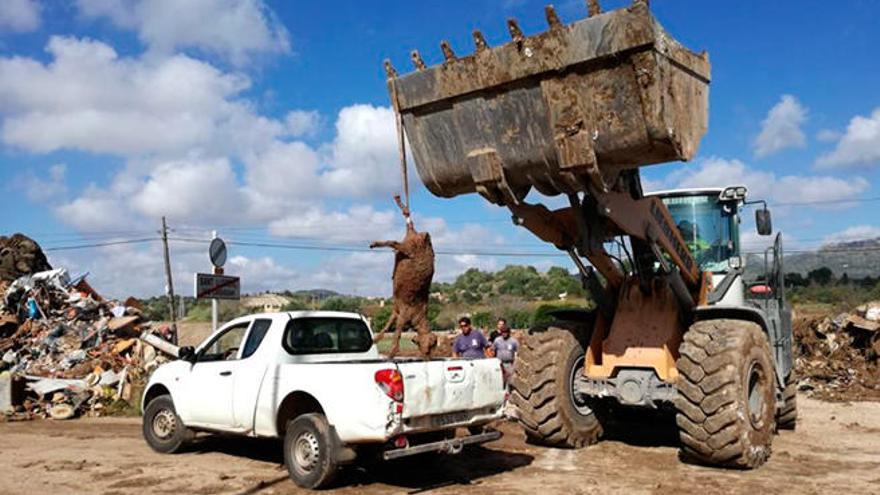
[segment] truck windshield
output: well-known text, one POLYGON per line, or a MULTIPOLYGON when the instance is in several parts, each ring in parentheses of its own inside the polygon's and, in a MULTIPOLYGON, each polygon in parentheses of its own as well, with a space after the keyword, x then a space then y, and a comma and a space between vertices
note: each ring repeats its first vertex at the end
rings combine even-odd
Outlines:
POLYGON ((306 317, 291 319, 286 326, 283 342, 283 346, 288 353, 297 355, 310 354, 345 353, 360 353, 368 351, 373 345, 371 334, 367 326, 362 320, 350 318, 318 317, 306 317))
POLYGON ((725 210, 717 195, 707 195, 671 196, 660 198, 669 210, 679 231, 684 238, 688 248, 702 270, 714 272, 725 271, 728 267, 728 260, 735 254, 736 240, 732 234, 733 214, 725 210))

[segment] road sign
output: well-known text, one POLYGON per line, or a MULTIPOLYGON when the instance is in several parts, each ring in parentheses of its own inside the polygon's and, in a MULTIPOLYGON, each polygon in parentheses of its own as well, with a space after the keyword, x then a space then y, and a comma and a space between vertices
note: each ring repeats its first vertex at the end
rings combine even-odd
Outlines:
POLYGON ((223 240, 219 238, 215 238, 210 242, 209 252, 209 256, 212 263, 215 267, 221 267, 225 264, 227 257, 227 251, 226 246, 223 240))
POLYGON ((194 281, 195 298, 231 299, 236 300, 240 299, 240 281, 239 277, 227 276, 210 274, 196 273, 194 281))

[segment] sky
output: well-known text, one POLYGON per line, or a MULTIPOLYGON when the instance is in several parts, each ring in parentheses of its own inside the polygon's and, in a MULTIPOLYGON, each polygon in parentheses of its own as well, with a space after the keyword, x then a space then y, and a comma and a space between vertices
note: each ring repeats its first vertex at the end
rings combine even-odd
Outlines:
MULTIPOLYGON (((515 16, 527 36, 546 29, 542 3, 527 0, 402 2, 218 0, 0 0, 0 234, 23 232, 41 243, 54 266, 64 266, 73 274, 88 272, 92 285, 111 297, 160 295, 165 289, 163 257, 157 231, 166 216, 176 292, 191 294, 193 272, 211 270, 206 250, 213 230, 230 243, 226 273, 241 276, 243 291, 324 288, 360 295, 389 296, 392 252, 367 250, 370 240, 401 238, 405 227, 391 197, 401 190, 396 135, 382 64, 387 57, 402 74, 412 71, 408 53, 417 48, 429 65, 443 61, 438 42, 446 38, 459 54, 472 52, 471 30, 480 28, 491 46, 509 41, 504 20, 515 16)), ((833 242, 880 237, 876 183, 880 180, 880 78, 875 47, 880 45, 880 3, 871 0, 706 2, 694 0, 653 0, 652 12, 673 36, 694 51, 708 51, 712 67, 709 130, 694 161, 642 168, 645 190, 746 184, 753 199, 767 199, 788 248, 808 250, 833 242)), ((470 267, 492 270, 514 263, 539 267, 570 266, 566 257, 510 223, 510 214, 471 195, 439 200, 426 191, 411 168, 412 207, 417 228, 431 232, 438 254, 436 279, 447 281, 470 267)), ((563 22, 586 17, 585 1, 556 4, 563 22)), ((749 221, 743 223, 745 248, 757 250, 765 243, 749 221)), ((606 11, 629 3, 605 0, 606 11)))

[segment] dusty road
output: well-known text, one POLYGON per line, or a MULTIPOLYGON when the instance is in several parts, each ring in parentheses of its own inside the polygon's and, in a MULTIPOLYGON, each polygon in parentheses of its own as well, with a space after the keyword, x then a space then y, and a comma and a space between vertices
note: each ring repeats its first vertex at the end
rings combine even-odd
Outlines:
MULTIPOLYGON (((833 404, 800 398, 803 419, 795 433, 786 432, 775 439, 773 456, 767 465, 754 472, 738 472, 680 464, 669 424, 657 418, 656 424, 665 434, 651 435, 635 432, 580 451, 544 449, 525 444, 514 424, 504 424, 505 439, 437 463, 429 469, 409 460, 409 464, 387 465, 380 473, 349 469, 331 493, 467 493, 482 494, 525 493, 701 493, 880 493, 880 403, 833 404)), ((257 494, 300 493, 290 481, 281 465, 280 445, 270 441, 206 438, 186 453, 174 456, 155 455, 141 440, 138 419, 99 419, 64 422, 49 421, 0 424, 1 494, 72 493, 112 495, 130 493, 257 494)))

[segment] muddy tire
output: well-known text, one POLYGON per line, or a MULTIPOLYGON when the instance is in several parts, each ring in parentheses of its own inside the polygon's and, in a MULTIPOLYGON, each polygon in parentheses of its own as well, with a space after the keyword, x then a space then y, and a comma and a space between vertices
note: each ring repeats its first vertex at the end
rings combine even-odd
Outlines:
POLYGON ((148 403, 144 411, 142 429, 145 440, 154 451, 162 453, 177 453, 194 437, 193 432, 186 427, 176 412, 171 396, 166 394, 157 397, 148 403))
POLYGON ((685 334, 677 365, 679 372, 676 421, 678 425, 683 458, 693 462, 745 469, 757 468, 770 457, 772 439, 775 429, 776 402, 775 397, 775 377, 769 344, 761 328, 756 324, 744 321, 719 319, 694 323, 685 334))
POLYGON ((792 370, 786 380, 786 385, 782 394, 782 403, 777 415, 776 421, 778 430, 795 430, 797 419, 797 378, 792 370))
POLYGON ((573 391, 573 380, 583 368, 587 333, 583 328, 554 326, 542 331, 533 330, 526 336, 518 354, 511 383, 511 401, 515 409, 515 415, 525 431, 528 442, 541 445, 572 448, 579 448, 597 442, 603 431, 601 422, 590 405, 575 398, 573 391))
POLYGON ((325 487, 331 483, 338 472, 337 453, 339 448, 336 438, 323 414, 315 413, 309 413, 298 417, 288 422, 283 446, 285 463, 291 480, 300 487, 311 489, 317 489, 325 487))

